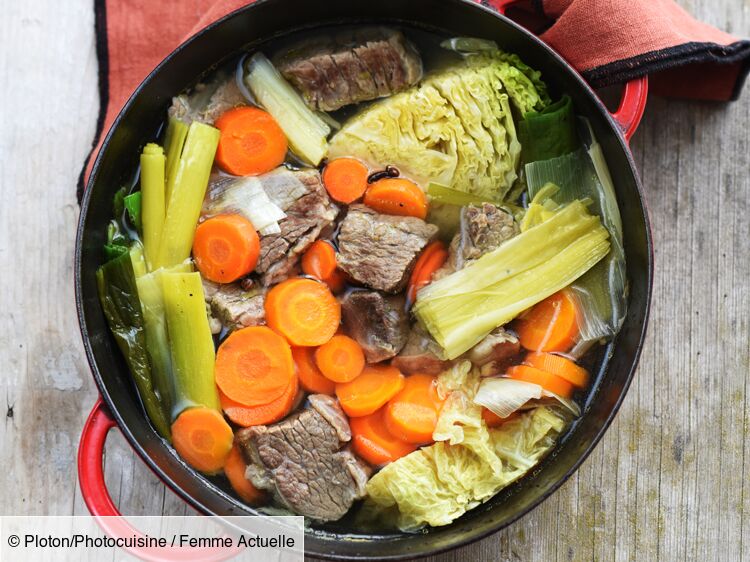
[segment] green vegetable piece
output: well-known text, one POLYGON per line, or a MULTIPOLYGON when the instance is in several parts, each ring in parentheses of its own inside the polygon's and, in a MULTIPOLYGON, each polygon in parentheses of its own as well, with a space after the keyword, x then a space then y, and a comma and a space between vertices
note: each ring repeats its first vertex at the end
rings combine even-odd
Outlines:
POLYGON ((456 190, 446 186, 435 183, 430 183, 427 189, 427 194, 435 201, 442 203, 459 206, 476 205, 480 205, 484 202, 496 204, 502 204, 490 199, 456 190))
POLYGON ((518 134, 522 147, 522 159, 526 162, 531 162, 550 159, 572 152, 579 148, 580 144, 575 128, 572 102, 569 96, 565 95, 558 101, 548 106, 539 112, 533 111, 527 113, 518 125, 518 134))
POLYGON ((176 177, 177 165, 179 163, 189 128, 187 123, 171 116, 168 121, 167 129, 164 140, 165 152, 165 205, 169 201, 176 177))
POLYGON ((141 213, 141 192, 137 191, 129 195, 124 198, 124 206, 127 211, 129 219, 139 233, 142 232, 141 213))
POLYGON ((104 248, 105 257, 105 261, 109 261, 115 259, 128 252, 128 247, 123 245, 113 244, 105 244, 103 248, 104 248))
POLYGON ((203 123, 193 122, 190 126, 175 174, 174 186, 168 204, 160 241, 159 252, 152 268, 169 267, 182 263, 190 256, 194 235, 201 209, 220 136, 219 130, 203 123))
POLYGON ((110 329, 128 365, 140 397, 148 416, 158 433, 167 439, 171 439, 168 415, 152 384, 152 375, 147 348, 143 317, 130 253, 124 253, 99 268, 96 274, 100 301, 110 329))
POLYGON ((604 257, 610 248, 608 231, 602 225, 598 217, 590 215, 582 201, 575 201, 556 211, 546 220, 509 240, 493 251, 486 254, 466 267, 430 284, 419 292, 413 311, 418 319, 445 351, 447 358, 454 359, 477 343, 493 329, 508 322, 520 313, 576 280, 604 257))
POLYGON ((144 252, 148 266, 152 267, 157 258, 165 217, 166 204, 165 199, 165 173, 166 159, 162 148, 157 144, 149 143, 144 148, 140 158, 141 168, 140 180, 142 197, 142 232, 144 248, 144 252))
POLYGON ((170 343, 172 367, 174 380, 174 403, 172 411, 173 420, 186 408, 200 405, 219 410, 219 400, 214 378, 215 349, 206 311, 203 288, 200 273, 161 273, 162 293, 170 343))

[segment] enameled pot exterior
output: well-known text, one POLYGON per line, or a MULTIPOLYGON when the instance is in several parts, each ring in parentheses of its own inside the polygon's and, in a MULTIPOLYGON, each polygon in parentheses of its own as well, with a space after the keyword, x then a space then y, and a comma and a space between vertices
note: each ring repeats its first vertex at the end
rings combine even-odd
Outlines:
MULTIPOLYGON (((142 409, 125 364, 109 332, 97 298, 95 271, 102 261, 102 249, 114 191, 130 181, 142 145, 153 139, 172 96, 194 83, 200 74, 244 50, 291 32, 329 24, 378 22, 422 28, 446 34, 492 38, 503 48, 520 55, 528 65, 540 70, 553 91, 570 94, 578 112, 588 118, 604 150, 616 187, 622 217, 630 286, 628 316, 615 342, 608 348, 609 360, 604 362, 580 419, 551 454, 531 474, 451 525, 418 534, 363 535, 334 525, 311 532, 306 537, 307 555, 345 559, 409 559, 457 547, 505 527, 545 499, 572 474, 600 439, 618 409, 633 376, 645 332, 650 301, 653 257, 648 221, 638 178, 623 130, 580 76, 537 38, 489 8, 467 0, 326 0, 320 3, 301 0, 259 0, 211 25, 177 49, 149 75, 130 99, 107 136, 95 164, 83 199, 77 237, 75 272, 77 308, 87 356, 104 404, 101 416, 111 416, 135 450, 165 483, 199 511, 222 516, 253 514, 253 510, 236 500, 220 481, 208 479, 189 468, 153 430, 142 409)), ((100 434, 111 426, 106 420, 98 422, 100 434)))

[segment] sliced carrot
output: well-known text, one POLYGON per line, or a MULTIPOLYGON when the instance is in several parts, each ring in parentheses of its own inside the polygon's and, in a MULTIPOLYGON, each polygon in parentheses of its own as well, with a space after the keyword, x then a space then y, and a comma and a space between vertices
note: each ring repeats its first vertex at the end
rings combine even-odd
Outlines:
POLYGON ((306 347, 292 347, 292 354, 297 368, 297 372, 301 386, 308 392, 316 394, 322 394, 333 395, 335 392, 335 383, 322 374, 315 361, 315 352, 314 348, 306 347))
POLYGON ((537 304, 524 314, 516 321, 515 326, 521 345, 531 351, 568 351, 574 344, 578 335, 578 329, 575 304, 566 292, 562 291, 554 294, 537 304))
POLYGON ((267 501, 267 497, 265 493, 254 486, 245 476, 247 466, 237 445, 234 445, 231 450, 226 460, 224 467, 224 472, 237 495, 245 502, 254 506, 261 505, 267 501))
POLYGON ((222 409, 227 417, 235 424, 245 427, 270 424, 280 420, 288 414, 293 408, 299 389, 298 377, 295 375, 282 395, 278 398, 268 403, 257 406, 247 406, 233 400, 219 390, 219 396, 222 409))
POLYGON ((270 171, 282 164, 286 156, 288 145, 286 136, 273 117, 262 109, 251 107, 240 107, 230 110, 221 115, 215 124, 221 133, 216 155, 216 161, 223 170, 234 175, 245 176, 262 174, 270 171))
POLYGON ((427 199, 421 188, 411 181, 403 178, 386 178, 374 182, 367 190, 364 197, 364 203, 368 206, 380 213, 392 215, 412 216, 424 219, 427 214, 427 199))
POLYGON ((318 367, 325 377, 337 383, 343 383, 350 382, 361 374, 365 365, 364 351, 357 341, 343 334, 338 334, 331 337, 329 341, 320 346, 315 353, 315 360, 318 367))
POLYGON ((385 365, 371 365, 364 368, 361 374, 349 382, 336 384, 336 394, 340 404, 345 413, 351 417, 365 416, 371 414, 379 409, 404 387, 404 377, 397 368, 385 365))
POLYGON ((193 256, 197 267, 203 276, 212 281, 219 283, 230 283, 247 274, 255 268, 259 257, 260 250, 258 234, 250 221, 238 214, 217 215, 199 224, 195 232, 193 247, 193 256))
POLYGON ((215 368, 215 381, 220 390, 230 399, 243 405, 252 407, 268 404, 280 398, 287 390, 295 375, 295 370, 290 347, 284 338, 265 326, 254 326, 245 328, 232 332, 220 346, 217 353, 215 368))
POLYGON ((195 407, 183 411, 171 426, 173 444, 177 452, 189 465, 195 469, 208 474, 219 472, 223 467, 232 447, 233 437, 232 429, 218 411, 204 407, 195 407))
POLYGON ((328 162, 323 171, 322 175, 323 183, 331 198, 342 203, 349 204, 362 197, 368 185, 367 181, 369 173, 368 169, 363 163, 356 159, 352 158, 338 158, 328 162))
POLYGON ((396 437, 407 442, 420 445, 432 442, 432 437, 443 401, 438 397, 436 378, 425 374, 413 374, 405 379, 405 384, 401 391, 392 398, 386 407, 385 420, 388 431, 396 437))
POLYGON ((487 408, 482 407, 482 417, 488 427, 493 428, 498 427, 507 422, 519 417, 519 414, 515 412, 511 414, 507 417, 503 418, 499 416, 487 408))
POLYGON ((347 275, 340 269, 336 269, 331 276, 324 280, 324 281, 331 291, 335 294, 340 293, 345 286, 348 281, 347 275))
POLYGON ((556 375, 566 380, 576 387, 582 389, 588 385, 588 372, 571 360, 555 354, 540 352, 533 352, 527 354, 523 362, 525 364, 556 375))
POLYGON ((265 303, 266 321, 271 328, 285 337, 293 346, 318 346, 330 340, 339 327, 341 318, 341 305, 325 284, 308 278, 291 278, 275 286, 267 293, 265 303))
POLYGON ((364 460, 373 465, 380 466, 396 460, 416 450, 417 446, 398 439, 388 432, 385 423, 385 409, 381 409, 367 416, 351 418, 350 425, 352 436, 352 445, 355 453, 364 460))
POLYGON ((527 365, 516 365, 508 369, 506 373, 510 378, 536 384, 540 386, 544 389, 565 398, 569 398, 573 396, 574 389, 573 385, 566 380, 558 376, 527 365))
POLYGON ((439 241, 434 241, 425 248, 417 260, 409 281, 407 292, 407 303, 413 303, 416 299, 417 292, 423 287, 429 284, 435 271, 441 268, 449 256, 448 250, 443 242, 439 241))
POLYGON ((318 240, 312 244, 304 254, 301 261, 301 268, 304 273, 324 282, 335 273, 337 268, 336 255, 334 248, 329 242, 322 240, 318 240))

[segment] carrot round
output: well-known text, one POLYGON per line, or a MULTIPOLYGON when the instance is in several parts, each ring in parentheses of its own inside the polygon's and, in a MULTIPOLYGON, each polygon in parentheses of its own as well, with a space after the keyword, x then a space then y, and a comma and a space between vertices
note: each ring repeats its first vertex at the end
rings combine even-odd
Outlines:
POLYGON ((292 409, 296 399, 299 388, 298 379, 295 375, 282 395, 278 398, 268 403, 257 406, 246 406, 233 400, 219 390, 220 405, 225 414, 233 423, 245 427, 257 425, 266 425, 278 421, 287 415, 292 409))
POLYGON ((233 489, 242 500, 250 505, 260 505, 266 502, 267 496, 263 491, 257 489, 245 476, 246 468, 246 464, 238 447, 235 444, 227 457, 224 467, 224 472, 228 479, 233 489))
POLYGON ((385 410, 381 409, 369 415, 350 419, 350 425, 352 436, 352 445, 355 453, 364 460, 372 465, 379 466, 392 462, 416 450, 417 446, 398 439, 388 432, 384 418, 385 410))
POLYGON ((315 361, 315 352, 314 348, 306 347, 292 347, 292 353, 297 369, 300 385, 308 392, 316 394, 322 394, 333 395, 335 392, 335 383, 322 374, 315 361))
POLYGON ((266 321, 271 328, 285 337, 293 346, 318 346, 328 341, 335 333, 340 325, 341 315, 341 305, 325 284, 308 278, 291 278, 275 286, 267 293, 265 303, 266 321))
POLYGON ((416 299, 417 292, 423 287, 429 284, 434 273, 443 266, 449 255, 448 251, 444 243, 440 241, 434 241, 428 245, 420 255, 416 262, 409 281, 407 292, 407 303, 413 303, 416 299))
POLYGON ((522 381, 536 384, 548 391, 558 395, 564 398, 568 398, 572 397, 574 390, 573 384, 558 376, 527 365, 517 365, 508 369, 506 374, 511 378, 522 381))
POLYGON ((391 399, 386 407, 385 414, 386 427, 391 434, 400 439, 414 444, 421 445, 432 442, 432 435, 435 428, 443 401, 438 397, 436 378, 425 374, 414 374, 406 378, 403 389, 391 399))
POLYGON ((219 411, 204 407, 195 407, 183 411, 171 426, 173 444, 177 452, 189 465, 195 469, 208 474, 216 473, 223 468, 232 446, 233 438, 232 430, 219 411))
POLYGON ((238 214, 217 215, 203 222, 196 228, 193 246, 193 256, 197 267, 203 276, 214 282, 221 283, 230 283, 247 274, 254 269, 258 261, 260 249, 258 234, 250 221, 238 214))
POLYGON ((339 202, 346 204, 351 203, 363 196, 368 185, 367 181, 369 173, 368 168, 361 162, 353 158, 338 158, 328 162, 323 171, 322 175, 323 183, 331 198, 339 202))
POLYGON ((343 334, 338 334, 331 337, 329 341, 320 346, 315 353, 315 360, 318 367, 326 378, 337 383, 343 383, 350 382, 361 374, 365 365, 364 351, 357 341, 343 334))
POLYGON ((334 294, 339 294, 345 286, 348 280, 346 275, 341 269, 336 269, 333 274, 324 280, 324 281, 329 288, 334 294))
POLYGON ((503 418, 499 416, 487 408, 482 407, 482 417, 488 427, 494 428, 498 427, 507 422, 517 418, 519 414, 515 412, 510 414, 507 418, 503 418))
POLYGON ((294 365, 289 345, 284 338, 265 326, 246 327, 232 332, 218 349, 215 365, 215 381, 220 390, 230 399, 243 405, 252 407, 267 404, 280 398, 288 388, 295 375, 294 365))
POLYGON ((332 245, 327 241, 319 240, 312 244, 304 254, 301 261, 301 268, 304 273, 324 282, 336 272, 337 264, 335 251, 332 245))
POLYGON ((263 110, 253 107, 240 107, 230 110, 221 115, 215 125, 221 132, 215 160, 223 170, 231 174, 240 176, 259 175, 270 171, 282 164, 286 156, 288 145, 286 136, 274 118, 263 110))
POLYGON ((526 355, 523 363, 536 368, 556 375, 566 380, 579 389, 585 388, 588 384, 588 372, 571 360, 561 356, 549 353, 541 352, 533 352, 526 355))
POLYGON ((379 213, 404 216, 412 216, 424 219, 427 214, 427 199, 421 188, 411 181, 403 178, 386 178, 374 182, 367 190, 364 197, 364 203, 379 213))
POLYGON ((578 329, 576 307, 570 296, 566 292, 562 291, 554 294, 537 304, 524 314, 516 321, 515 326, 521 345, 531 351, 568 351, 574 344, 578 335, 578 329))
POLYGON ((397 368, 385 365, 372 365, 364 368, 361 374, 349 382, 336 384, 336 394, 343 410, 349 417, 356 417, 369 415, 379 409, 404 387, 404 377, 397 368))

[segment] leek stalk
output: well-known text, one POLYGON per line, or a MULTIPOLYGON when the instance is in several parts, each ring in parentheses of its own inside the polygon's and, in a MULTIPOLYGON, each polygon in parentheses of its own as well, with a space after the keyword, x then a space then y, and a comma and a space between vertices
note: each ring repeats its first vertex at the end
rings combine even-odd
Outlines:
POLYGON ((159 434, 170 440, 170 426, 167 411, 153 385, 152 373, 146 339, 144 316, 140 304, 136 278, 130 253, 123 253, 120 257, 113 259, 99 268, 96 273, 99 297, 106 319, 119 348, 124 356, 144 407, 149 418, 159 434))
POLYGON ((153 270, 153 265, 158 255, 159 245, 165 218, 165 173, 166 159, 162 147, 154 143, 150 143, 145 146, 140 158, 141 168, 141 175, 140 179, 142 198, 142 223, 144 252, 148 268, 153 270))
POLYGON ((581 201, 575 201, 563 207, 542 223, 527 230, 466 267, 420 290, 413 310, 420 322, 444 349, 449 360, 455 358, 475 345, 493 329, 508 322, 523 311, 570 284, 590 269, 606 255, 610 248, 608 232, 597 217, 590 215, 581 201))
POLYGON ((174 402, 172 408, 172 419, 176 418, 187 407, 201 406, 218 410, 219 402, 214 376, 215 349, 206 311, 202 281, 199 273, 167 273, 161 273, 162 292, 169 336, 174 385, 174 402))
POLYGON ((166 214, 162 231, 158 257, 154 264, 154 269, 178 265, 190 256, 195 231, 201 209, 220 136, 219 130, 203 123, 193 122, 190 126, 182 153, 175 174, 174 187, 167 205, 166 214))
POLYGON ((166 151, 165 174, 166 191, 165 196, 165 203, 168 204, 175 179, 175 175, 185 142, 189 127, 186 123, 174 117, 170 117, 168 121, 167 129, 164 140, 164 146, 166 151))

